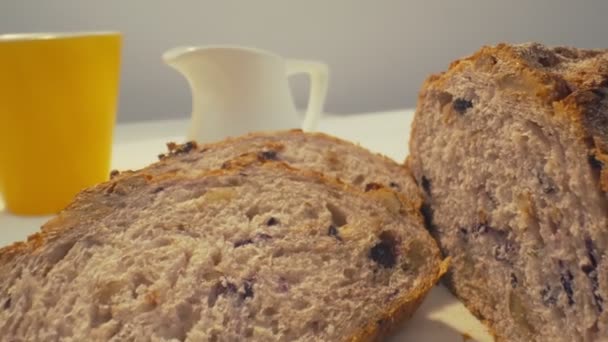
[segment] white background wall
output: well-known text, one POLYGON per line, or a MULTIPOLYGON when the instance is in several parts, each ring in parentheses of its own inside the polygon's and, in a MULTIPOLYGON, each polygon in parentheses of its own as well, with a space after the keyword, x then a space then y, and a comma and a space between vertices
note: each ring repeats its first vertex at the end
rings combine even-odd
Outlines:
MULTIPOLYGON (((418 88, 427 74, 444 70, 451 60, 472 53, 482 45, 504 41, 513 42, 536 41, 585 47, 608 47, 608 0, 538 0, 492 1, 454 0, 369 1, 359 0, 313 0, 301 1, 277 0, 238 1, 234 0, 213 1, 193 0, 176 1, 116 0, 89 1, 83 0, 0 0, 0 33, 79 30, 121 30, 125 35, 119 120, 127 121, 189 115, 190 109, 190 95, 186 82, 175 72, 161 63, 160 54, 172 46, 187 44, 242 44, 269 49, 285 56, 324 60, 330 65, 332 76, 326 111, 344 113, 401 108, 415 105, 418 88)), ((296 80, 295 88, 299 105, 305 101, 304 81, 296 80)))

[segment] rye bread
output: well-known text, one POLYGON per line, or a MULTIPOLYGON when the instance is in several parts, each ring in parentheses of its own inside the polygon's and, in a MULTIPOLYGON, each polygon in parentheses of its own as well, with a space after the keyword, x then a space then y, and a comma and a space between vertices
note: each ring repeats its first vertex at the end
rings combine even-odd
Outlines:
POLYGON ((478 317, 487 322, 501 341, 599 341, 608 339, 608 262, 606 254, 608 241, 608 51, 545 46, 538 44, 500 45, 483 48, 472 56, 454 62, 446 72, 429 77, 421 89, 411 135, 409 165, 425 194, 423 210, 430 231, 437 239, 444 254, 454 258, 445 283, 478 317))
POLYGON ((235 341, 249 339, 261 341, 373 340, 388 332, 397 323, 409 317, 447 267, 434 241, 424 228, 416 206, 388 188, 376 186, 364 192, 315 172, 298 170, 279 162, 254 159, 246 157, 220 170, 181 173, 169 172, 139 172, 121 176, 80 193, 73 203, 28 240, 0 250, 0 336, 5 340, 126 340, 235 341))

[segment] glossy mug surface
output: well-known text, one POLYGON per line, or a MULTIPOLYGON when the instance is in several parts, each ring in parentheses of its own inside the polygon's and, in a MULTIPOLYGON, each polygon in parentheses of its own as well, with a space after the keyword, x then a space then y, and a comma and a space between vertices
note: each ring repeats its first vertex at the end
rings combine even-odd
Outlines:
POLYGON ((8 210, 16 214, 48 214, 57 212, 67 205, 78 192, 84 188, 107 179, 109 174, 113 129, 115 122, 119 82, 120 56, 122 36, 115 32, 76 32, 72 33, 13 34, 0 36, 0 193, 8 210))
POLYGON ((163 55, 164 61, 183 75, 190 85, 192 96, 192 112, 188 138, 202 142, 216 141, 229 136, 241 135, 249 132, 299 128, 308 131, 314 130, 321 115, 328 87, 328 68, 326 64, 316 61, 287 59, 273 53, 256 48, 237 46, 185 46, 171 49, 163 55), (308 107, 303 119, 299 117, 294 104, 287 77, 297 74, 306 74, 310 79, 308 107))

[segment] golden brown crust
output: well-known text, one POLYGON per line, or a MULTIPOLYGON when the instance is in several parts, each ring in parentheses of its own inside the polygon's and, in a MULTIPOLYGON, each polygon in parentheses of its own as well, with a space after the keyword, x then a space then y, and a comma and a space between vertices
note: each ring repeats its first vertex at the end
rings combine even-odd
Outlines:
MULTIPOLYGON (((300 129, 283 131, 251 133, 240 137, 234 137, 218 142, 201 145, 194 142, 187 142, 183 144, 169 142, 167 146, 170 153, 159 156, 159 161, 145 168, 136 171, 128 170, 119 172, 115 170, 111 174, 111 180, 84 190, 75 197, 74 201, 54 218, 43 225, 40 232, 29 236, 27 242, 18 242, 0 249, 0 264, 5 263, 17 254, 32 251, 42 245, 59 231, 71 226, 69 221, 81 219, 78 215, 74 215, 73 211, 83 199, 93 194, 114 189, 123 180, 127 178, 145 179, 155 172, 149 172, 156 167, 170 163, 173 158, 181 155, 219 148, 245 140, 268 136, 289 136, 306 135, 322 139, 332 143, 341 144, 351 144, 351 143, 323 133, 305 133, 300 129)), ((421 202, 421 195, 417 194, 407 201, 409 206, 419 206, 421 202)), ((387 163, 395 163, 392 159, 380 154, 375 154, 387 163)), ((162 177, 170 177, 174 175, 170 172, 165 172, 162 177)), ((275 149, 280 150, 281 146, 271 143, 275 149)), ((159 175, 155 174, 154 178, 158 179, 159 175)), ((243 158, 252 158, 250 155, 243 158)))
MULTIPOLYGON (((40 231, 29 236, 25 242, 16 242, 6 247, 0 248, 0 265, 6 264, 15 257, 21 254, 30 253, 34 252, 59 235, 64 233, 72 228, 77 224, 84 220, 88 222, 100 219, 111 212, 111 207, 109 205, 97 200, 99 196, 115 191, 130 192, 133 188, 147 184, 153 180, 149 177, 143 174, 128 178, 126 177, 101 183, 85 190, 81 191, 69 205, 56 216, 43 224, 40 231)), ((154 180, 159 181, 163 177, 159 177, 154 180)))
MULTIPOLYGON (((495 46, 485 46, 472 55, 451 63, 447 71, 429 76, 421 88, 418 98, 418 112, 423 104, 428 93, 435 90, 440 91, 450 82, 466 70, 472 69, 478 72, 491 74, 497 82, 506 81, 517 82, 517 86, 522 90, 522 94, 529 101, 537 101, 541 104, 553 109, 555 119, 562 120, 574 131, 582 144, 587 147, 588 155, 584 156, 599 173, 599 188, 608 193, 608 50, 586 50, 563 47, 549 48, 536 43, 518 45, 499 44, 495 46), (500 74, 496 71, 500 63, 500 74)), ((459 296, 448 282, 448 287, 455 296, 459 298, 470 311, 487 325, 497 340, 502 340, 495 334, 494 323, 483 316, 481 310, 475 302, 459 296)), ((406 165, 413 162, 411 156, 406 161, 406 165)), ((412 128, 413 132, 417 129, 415 120, 412 128)))
MULTIPOLYGON (((173 158, 177 156, 219 148, 241 141, 258 137, 273 136, 289 136, 306 135, 322 139, 335 144, 351 144, 351 143, 323 133, 305 133, 299 129, 285 131, 252 133, 239 137, 232 137, 219 142, 200 145, 194 142, 187 142, 183 144, 166 143, 170 153, 159 155, 159 161, 138 171, 127 170, 123 171, 113 170, 109 181, 100 184, 84 190, 75 197, 74 201, 54 218, 43 225, 40 232, 29 236, 27 242, 17 242, 0 249, 0 264, 5 263, 17 254, 33 250, 42 245, 59 230, 64 230, 70 226, 69 221, 81 219, 69 210, 75 208, 76 204, 89 195, 113 189, 122 179, 136 177, 144 177, 156 167, 170 163, 173 158)), ((419 206, 421 202, 421 194, 417 194, 408 201, 411 206, 419 206)), ((369 152, 374 154, 387 163, 396 163, 385 155, 369 152)), ((273 149, 279 150, 283 147, 271 142, 273 149)), ((164 178, 172 176, 171 172, 165 172, 164 178)), ((159 175, 154 175, 158 180, 159 175)))
POLYGON ((569 120, 580 139, 588 148, 588 155, 600 162, 600 188, 608 193, 608 158, 608 50, 587 50, 563 47, 548 48, 539 44, 532 43, 520 45, 499 44, 495 46, 485 46, 471 56, 452 62, 447 72, 428 76, 419 94, 419 106, 422 102, 427 92, 432 89, 440 89, 450 80, 465 69, 473 67, 480 71, 491 72, 498 60, 502 63, 502 68, 510 72, 503 72, 503 76, 515 79, 524 87, 531 98, 544 104, 553 106, 555 115, 569 120))
MULTIPOLYGON (((319 132, 304 132, 299 129, 294 129, 292 130, 270 132, 257 132, 251 133, 238 137, 231 137, 221 141, 197 146, 194 150, 201 151, 220 148, 229 145, 231 145, 237 142, 257 138, 267 137, 296 136, 308 136, 324 140, 333 144, 347 144, 363 147, 327 134, 319 132)), ((365 150, 370 153, 377 156, 387 163, 395 163, 393 160, 381 154, 365 150)), ((275 145, 277 150, 279 150, 283 147, 275 145)), ((181 144, 176 146, 182 146, 181 144)), ((166 162, 169 162, 168 158, 166 162)))
MULTIPOLYGON (((390 334, 400 323, 410 318, 423 301, 427 294, 447 270, 451 259, 447 258, 440 262, 435 274, 431 274, 413 291, 396 300, 382 315, 371 321, 350 337, 345 338, 345 341, 357 342, 372 341, 376 341, 390 334)), ((438 251, 433 257, 439 259, 441 258, 438 251)))
MULTIPOLYGON (((291 137, 306 137, 323 140, 329 144, 348 145, 356 146, 377 157, 386 165, 395 165, 402 166, 386 156, 379 153, 372 152, 357 144, 320 132, 304 132, 298 128, 290 130, 266 132, 256 132, 237 137, 230 137, 224 140, 216 142, 204 144, 199 144, 192 142, 187 142, 183 144, 178 144, 170 142, 167 145, 169 153, 159 155, 159 161, 148 166, 140 170, 134 171, 129 170, 119 172, 113 171, 113 178, 131 176, 135 173, 148 173, 153 174, 158 171, 165 172, 164 167, 169 166, 173 163, 175 158, 183 158, 187 159, 189 154, 204 153, 207 151, 220 149, 237 143, 260 138, 281 138, 288 139, 291 137)), ((264 144, 266 148, 275 151, 279 151, 283 149, 283 145, 275 141, 270 140, 264 144)), ((411 195, 412 201, 417 201, 422 202, 422 193, 418 192, 411 195)), ((413 176, 409 175, 413 184, 416 184, 413 176)), ((411 191, 416 191, 419 189, 407 189, 411 191)))
MULTIPOLYGON (((13 258, 21 254, 32 253, 37 249, 42 247, 57 235, 64 233, 73 227, 78 220, 91 220, 99 219, 109 212, 103 209, 103 204, 98 201, 98 196, 117 191, 127 193, 138 187, 147 186, 167 180, 176 181, 202 177, 227 175, 246 171, 247 168, 257 166, 280 169, 299 176, 304 177, 357 196, 361 196, 375 200, 375 192, 390 192, 400 201, 404 210, 399 210, 398 215, 414 215, 423 228, 423 221, 418 209, 419 205, 418 201, 413 202, 389 188, 382 186, 367 193, 361 191, 350 185, 311 170, 303 170, 294 168, 284 162, 261 159, 254 154, 246 154, 234 160, 224 168, 218 170, 204 171, 195 176, 176 175, 172 173, 152 176, 141 173, 130 173, 133 177, 117 177, 81 192, 72 203, 57 216, 43 225, 41 231, 29 237, 27 242, 19 242, 4 248, 0 249, 0 264, 6 264, 13 258)), ((345 337, 345 341, 371 341, 376 340, 388 334, 401 322, 410 317, 422 302, 427 294, 449 267, 450 258, 442 260, 439 249, 434 240, 429 236, 428 242, 433 244, 433 255, 428 256, 438 262, 434 273, 426 275, 418 287, 395 300, 391 306, 380 316, 373 319, 351 336, 345 337)))

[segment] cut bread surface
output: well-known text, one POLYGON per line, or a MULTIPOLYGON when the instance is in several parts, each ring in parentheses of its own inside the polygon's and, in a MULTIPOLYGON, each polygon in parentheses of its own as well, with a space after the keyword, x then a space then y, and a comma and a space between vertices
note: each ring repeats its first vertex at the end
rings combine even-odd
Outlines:
POLYGON ((474 55, 453 63, 447 72, 430 77, 422 88, 413 125, 408 163, 425 194, 426 203, 423 207, 431 233, 436 237, 443 252, 453 258, 447 282, 451 289, 476 314, 491 326, 499 338, 508 341, 598 341, 608 339, 608 262, 606 255, 608 240, 608 101, 607 97, 608 53, 602 50, 582 50, 562 47, 550 48, 537 44, 487 46, 474 55))
POLYGON ((328 340, 370 340, 385 332, 398 321, 410 315, 446 268, 436 244, 424 229, 417 211, 394 192, 382 187, 364 193, 315 173, 293 169, 277 162, 232 164, 225 169, 198 174, 155 173, 124 176, 82 192, 73 203, 27 242, 0 249, 0 336, 6 340, 52 340, 56 339, 222 341, 253 340, 309 341, 328 340))

